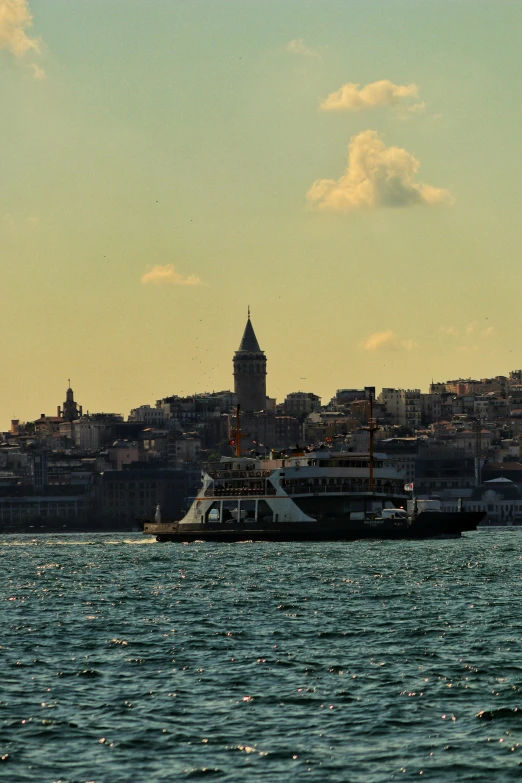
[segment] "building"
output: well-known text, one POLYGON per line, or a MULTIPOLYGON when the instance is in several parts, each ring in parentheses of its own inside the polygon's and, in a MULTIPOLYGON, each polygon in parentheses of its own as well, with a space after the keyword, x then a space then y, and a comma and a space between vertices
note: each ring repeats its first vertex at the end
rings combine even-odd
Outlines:
POLYGON ((105 445, 113 432, 115 425, 123 423, 123 418, 120 414, 104 413, 96 413, 94 414, 86 414, 72 422, 72 437, 75 447, 83 451, 96 451, 100 448, 105 445))
POLYGON ((462 489, 473 488, 477 482, 475 458, 463 450, 447 446, 433 446, 429 444, 420 444, 415 466, 415 493, 419 496, 430 496, 449 489, 462 489))
POLYGON ((421 427, 421 395, 420 390, 409 390, 389 388, 383 388, 379 396, 378 401, 386 406, 386 411, 392 423, 407 427, 414 430, 421 427))
POLYGON ((298 417, 304 415, 308 415, 309 413, 319 411, 321 407, 321 398, 313 393, 299 392, 294 392, 288 394, 284 401, 283 406, 284 412, 286 415, 298 417))
POLYGON ((55 437, 59 436, 60 432, 60 425, 63 421, 61 415, 55 416, 48 416, 44 413, 42 413, 39 419, 34 421, 34 430, 35 434, 38 438, 43 439, 50 436, 55 437))
POLYGON ((62 410, 58 409, 58 416, 60 416, 64 422, 72 422, 81 417, 82 415, 82 407, 78 405, 74 398, 74 394, 69 382, 69 387, 66 392, 66 400, 64 401, 62 410))
POLYGON ((366 386, 361 389, 350 388, 352 389, 338 389, 335 396, 330 403, 331 406, 339 406, 348 405, 356 401, 365 400, 369 400, 371 396, 375 400, 375 386, 366 386))
POLYGON ((411 483, 415 481, 417 455, 419 448, 419 440, 415 437, 410 438, 389 438, 381 439, 378 443, 378 451, 387 455, 387 464, 394 467, 404 478, 405 483, 411 483))
POLYGON ((243 412, 253 412, 266 410, 266 358, 258 343, 250 318, 249 310, 247 322, 239 348, 235 353, 233 358, 234 388, 237 401, 243 412))
POLYGON ((166 411, 158 402, 154 408, 147 404, 138 407, 131 410, 127 421, 143 423, 146 427, 161 427, 165 426, 167 419, 167 415, 166 411))
POLYGON ((157 505, 160 505, 163 519, 181 518, 184 510, 198 489, 200 472, 181 469, 164 468, 158 469, 136 463, 123 470, 106 472, 100 477, 99 488, 99 512, 106 523, 133 524, 138 517, 153 517, 157 505))
POLYGON ((442 414, 442 398, 440 393, 429 393, 427 394, 421 393, 421 412, 422 422, 424 426, 428 425, 441 420, 442 414))
MULTIPOLYGON (((242 444, 243 451, 253 450, 261 452, 272 449, 283 449, 294 447, 299 443, 303 444, 303 428, 297 419, 293 417, 263 412, 248 413, 241 417, 241 428, 243 433, 242 444)), ((235 428, 235 417, 231 416, 229 420, 229 429, 230 437, 233 441, 233 432, 235 428)))
POLYGON ((5 496, 0 496, 0 526, 5 530, 15 530, 28 532, 32 529, 52 527, 54 529, 77 528, 79 524, 87 519, 90 527, 95 524, 92 517, 93 501, 91 495, 83 494, 62 494, 58 495, 50 494, 43 495, 37 494, 28 495, 20 494, 5 496))

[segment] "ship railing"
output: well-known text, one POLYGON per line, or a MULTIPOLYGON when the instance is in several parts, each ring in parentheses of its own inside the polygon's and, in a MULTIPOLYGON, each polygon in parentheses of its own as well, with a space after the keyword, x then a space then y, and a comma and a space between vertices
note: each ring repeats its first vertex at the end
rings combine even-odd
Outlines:
POLYGON ((235 484, 237 485, 219 486, 211 484, 205 489, 204 496, 207 497, 250 497, 272 495, 276 495, 276 488, 270 483, 266 481, 266 486, 254 486, 235 484))
POLYGON ((246 479, 250 481, 257 479, 266 479, 271 475, 272 471, 252 468, 247 470, 238 470, 226 469, 221 468, 220 470, 205 470, 211 478, 217 480, 231 480, 246 479))
MULTIPOLYGON (((294 495, 319 494, 333 494, 346 493, 369 492, 369 482, 364 483, 348 483, 336 485, 307 485, 299 486, 285 485, 283 488, 286 494, 290 496, 294 495)), ((401 493, 402 486, 385 483, 387 485, 379 486, 375 486, 373 491, 384 494, 389 493, 401 493)))

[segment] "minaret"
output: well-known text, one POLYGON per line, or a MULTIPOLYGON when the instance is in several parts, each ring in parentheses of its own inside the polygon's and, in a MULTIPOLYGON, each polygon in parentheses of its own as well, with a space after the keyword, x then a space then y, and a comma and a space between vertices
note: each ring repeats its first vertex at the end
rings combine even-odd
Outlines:
POLYGON ((266 409, 266 358, 264 352, 260 349, 250 318, 250 308, 248 308, 248 317, 241 343, 233 358, 234 376, 234 389, 237 399, 242 411, 260 411, 266 409))

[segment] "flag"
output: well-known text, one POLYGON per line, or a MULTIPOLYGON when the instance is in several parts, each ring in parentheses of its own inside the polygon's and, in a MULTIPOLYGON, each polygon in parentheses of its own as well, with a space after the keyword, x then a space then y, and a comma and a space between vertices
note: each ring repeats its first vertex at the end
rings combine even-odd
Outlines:
POLYGON ((404 491, 409 492, 413 492, 414 487, 413 483, 408 483, 404 485, 404 491))

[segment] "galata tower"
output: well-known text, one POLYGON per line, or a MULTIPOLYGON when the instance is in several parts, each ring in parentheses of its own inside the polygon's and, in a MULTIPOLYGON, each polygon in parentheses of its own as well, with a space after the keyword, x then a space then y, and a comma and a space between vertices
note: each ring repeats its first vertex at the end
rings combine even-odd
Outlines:
POLYGON ((234 389, 237 399, 242 411, 260 411, 266 409, 266 366, 267 360, 265 354, 260 348, 250 318, 250 310, 248 310, 248 318, 242 339, 239 348, 235 353, 233 360, 234 376, 234 389))

